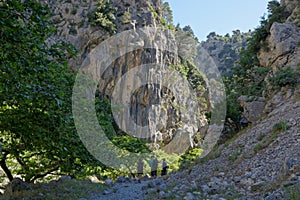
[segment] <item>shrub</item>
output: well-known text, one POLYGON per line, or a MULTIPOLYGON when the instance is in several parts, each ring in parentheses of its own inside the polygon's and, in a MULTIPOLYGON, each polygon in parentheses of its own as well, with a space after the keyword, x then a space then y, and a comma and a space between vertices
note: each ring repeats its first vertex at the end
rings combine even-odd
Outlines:
POLYGON ((288 128, 287 122, 286 121, 283 121, 279 122, 275 124, 274 123, 273 129, 273 133, 285 132, 288 128))
POLYGON ((112 7, 109 0, 98 0, 98 5, 96 9, 92 12, 88 13, 87 17, 88 16, 90 24, 95 27, 95 26, 99 26, 103 28, 109 32, 111 34, 115 33, 116 29, 114 22, 115 18, 116 20, 114 13, 116 9, 117 8, 112 7))
POLYGON ((292 67, 286 67, 288 68, 281 69, 276 72, 274 77, 271 77, 269 80, 271 83, 274 89, 277 89, 281 87, 288 86, 294 87, 297 85, 298 81, 299 73, 291 68, 292 67))

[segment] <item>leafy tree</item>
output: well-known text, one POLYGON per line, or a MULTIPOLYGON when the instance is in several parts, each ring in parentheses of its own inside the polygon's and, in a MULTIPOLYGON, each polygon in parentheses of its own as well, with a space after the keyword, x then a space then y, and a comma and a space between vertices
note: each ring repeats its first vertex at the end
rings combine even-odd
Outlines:
POLYGON ((165 2, 162 4, 161 11, 162 16, 160 21, 162 25, 163 25, 172 30, 175 28, 173 24, 173 13, 170 7, 168 2, 165 2))
POLYGON ((20 1, 16 0, 6 0, 1 2, 0 7, 0 75, 0 145, 2 150, 0 156, 0 166, 10 180, 16 175, 21 175, 28 183, 49 174, 60 173, 75 176, 85 164, 98 164, 85 149, 76 133, 71 113, 71 94, 74 81, 74 74, 70 70, 67 64, 67 58, 75 55, 76 51, 70 45, 60 41, 54 42, 47 39, 55 34, 55 29, 49 20, 50 10, 33 0, 20 1))
POLYGON ((216 32, 211 32, 207 35, 207 39, 211 39, 217 36, 216 32))
POLYGON ((98 5, 95 11, 89 14, 89 21, 90 21, 92 26, 99 26, 105 29, 106 30, 111 34, 115 33, 116 29, 116 27, 114 23, 115 18, 116 19, 114 14, 115 10, 115 8, 111 5, 110 0, 98 0, 98 5))

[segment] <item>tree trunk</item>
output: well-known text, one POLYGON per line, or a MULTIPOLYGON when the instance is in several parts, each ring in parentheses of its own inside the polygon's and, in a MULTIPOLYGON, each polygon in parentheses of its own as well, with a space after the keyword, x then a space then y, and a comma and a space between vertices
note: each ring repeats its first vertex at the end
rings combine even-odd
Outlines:
POLYGON ((6 158, 8 154, 9 153, 5 153, 0 161, 0 165, 3 170, 7 176, 10 181, 11 181, 13 180, 13 176, 8 167, 7 166, 5 160, 6 162, 6 158))
POLYGON ((132 171, 130 167, 130 165, 129 167, 126 163, 125 165, 128 169, 132 177, 135 178, 135 175, 132 171))

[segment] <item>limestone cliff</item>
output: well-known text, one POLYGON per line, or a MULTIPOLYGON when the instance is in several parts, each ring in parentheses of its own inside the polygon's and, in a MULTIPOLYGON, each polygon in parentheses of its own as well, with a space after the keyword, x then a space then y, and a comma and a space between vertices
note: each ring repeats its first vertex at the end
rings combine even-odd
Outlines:
MULTIPOLYGON (((111 99, 114 91, 119 80, 128 72, 139 66, 150 64, 159 64, 169 66, 183 65, 181 60, 178 56, 186 47, 181 48, 177 41, 170 38, 166 38, 166 43, 160 43, 154 40, 161 40, 159 32, 138 31, 139 28, 147 27, 151 27, 155 28, 162 27, 161 20, 163 13, 161 0, 128 0, 122 1, 118 0, 102 1, 62 0, 64 1, 50 1, 48 4, 54 13, 53 19, 58 31, 58 33, 55 39, 59 38, 71 43, 79 50, 79 54, 77 58, 70 61, 71 66, 75 69, 84 67, 84 61, 97 46, 112 36, 125 31, 130 31, 131 38, 136 38, 137 45, 141 44, 141 48, 134 50, 123 55, 114 60, 101 76, 99 83, 100 98, 106 97, 111 99), (169 52, 160 50, 161 45, 166 45, 169 52), (101 20, 109 20, 104 23, 98 20, 97 17, 102 16, 101 20), (147 45, 152 47, 145 49, 147 45), (147 41, 142 38, 149 38, 147 41)), ((145 138, 151 143, 155 143, 153 148, 159 148, 158 143, 163 144, 160 146, 171 145, 166 150, 175 149, 174 145, 178 145, 178 140, 187 140, 187 146, 180 152, 184 152, 188 148, 195 145, 197 141, 206 134, 208 123, 205 114, 210 109, 209 96, 206 88, 205 77, 201 77, 202 75, 193 72, 192 65, 189 65, 184 72, 180 69, 182 73, 189 72, 186 75, 188 80, 197 81, 203 85, 198 87, 194 84, 194 88, 196 88, 196 95, 201 108, 193 109, 194 114, 183 114, 182 108, 180 109, 179 101, 184 104, 188 105, 192 105, 191 100, 183 96, 179 97, 175 97, 173 92, 167 88, 172 88, 172 82, 167 83, 164 87, 160 81, 156 84, 147 84, 139 87, 132 93, 129 112, 132 120, 139 126, 150 126, 149 120, 151 111, 157 119, 149 137, 145 138), (198 135, 198 140, 195 140, 195 135, 198 135), (185 139, 177 136, 183 135, 185 139)), ((162 76, 166 73, 162 70, 155 70, 156 75, 151 75, 144 77, 141 76, 139 80, 130 79, 122 85, 137 85, 146 79, 152 80, 154 76, 162 76)), ((135 130, 129 129, 130 123, 124 119, 119 119, 123 127, 118 127, 128 131, 136 137, 135 130)), ((123 88, 119 91, 120 95, 114 99, 120 99, 125 98, 127 88, 123 88)))

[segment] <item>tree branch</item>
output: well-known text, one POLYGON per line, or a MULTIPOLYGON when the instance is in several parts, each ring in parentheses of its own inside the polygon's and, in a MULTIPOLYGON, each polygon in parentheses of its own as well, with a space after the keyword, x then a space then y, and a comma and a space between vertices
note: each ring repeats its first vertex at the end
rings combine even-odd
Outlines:
POLYGON ((1 150, 5 153, 2 155, 2 159, 0 161, 0 165, 3 170, 7 176, 10 181, 14 180, 13 179, 13 176, 11 172, 7 166, 6 164, 6 160, 7 156, 9 153, 9 152, 5 150, 1 150))
POLYGON ((41 178, 45 177, 47 175, 52 173, 53 172, 58 170, 59 169, 59 165, 58 165, 52 169, 49 170, 44 173, 40 174, 37 175, 32 178, 29 182, 33 182, 38 179, 41 178))

